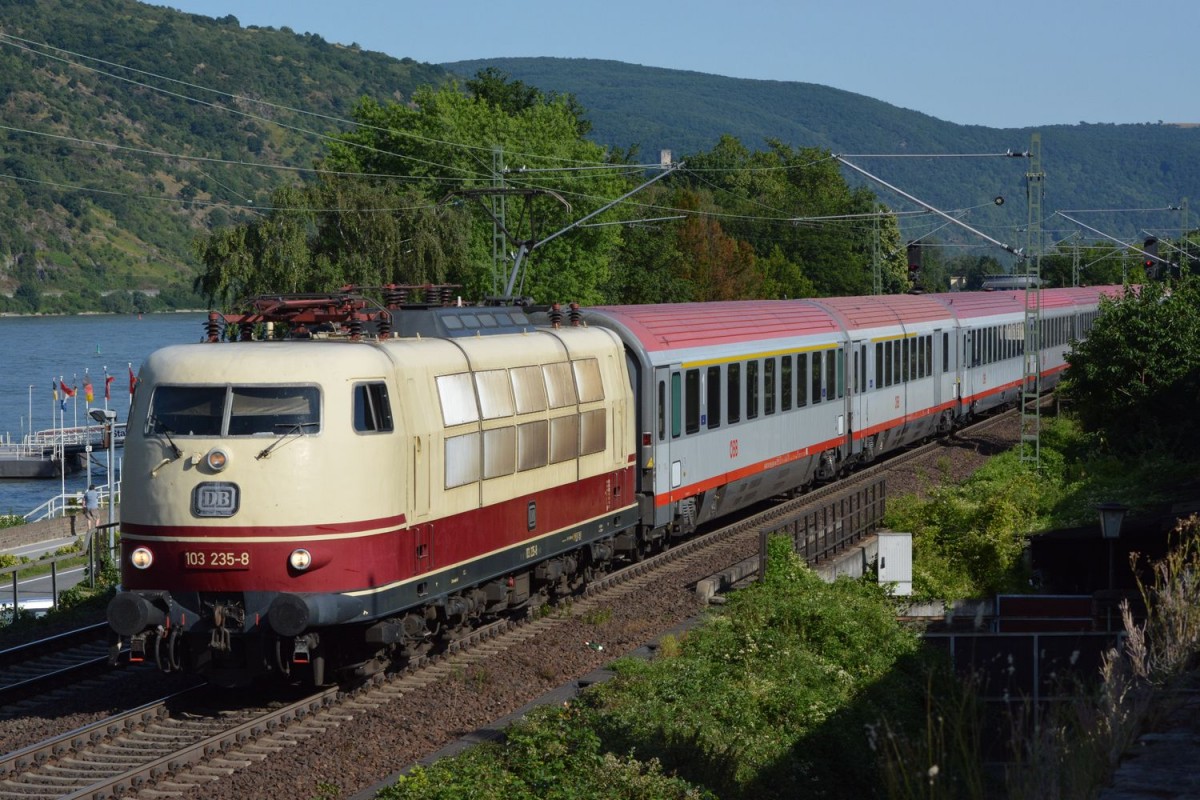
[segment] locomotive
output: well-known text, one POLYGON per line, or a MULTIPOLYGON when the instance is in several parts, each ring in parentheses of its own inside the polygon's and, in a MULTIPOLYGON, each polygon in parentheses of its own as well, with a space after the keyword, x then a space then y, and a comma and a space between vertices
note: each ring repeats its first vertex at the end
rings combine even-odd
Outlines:
POLYGON ((219 686, 238 686, 258 680, 301 680, 318 684, 365 675, 452 641, 479 621, 517 613, 574 591, 595 575, 669 545, 706 521, 835 476, 897 448, 951 430, 973 415, 1018 400, 1032 365, 1039 391, 1056 383, 1072 340, 1085 338, 1104 295, 1118 296, 1121 286, 1040 290, 1040 328, 1029 330, 1025 291, 593 307, 463 306, 446 287, 391 287, 379 303, 349 289, 326 295, 262 297, 241 314, 210 315, 205 342, 158 349, 142 366, 127 428, 121 514, 121 586, 106 614, 116 635, 129 640, 132 660, 152 658, 164 669, 199 672, 219 686))

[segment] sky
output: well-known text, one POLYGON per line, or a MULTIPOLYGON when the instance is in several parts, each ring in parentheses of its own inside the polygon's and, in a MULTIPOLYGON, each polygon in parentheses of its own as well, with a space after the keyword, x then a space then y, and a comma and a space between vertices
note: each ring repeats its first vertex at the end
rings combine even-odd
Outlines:
POLYGON ((741 78, 814 83, 850 91, 951 122, 1005 128, 1080 123, 1200 122, 1200 74, 1194 57, 1200 25, 1200 0, 1171 0, 841 0, 606 0, 602 3, 556 0, 176 0, 153 3, 212 17, 236 16, 243 26, 288 27, 297 33, 316 33, 328 41, 432 63, 500 57, 545 56, 604 59, 741 78))

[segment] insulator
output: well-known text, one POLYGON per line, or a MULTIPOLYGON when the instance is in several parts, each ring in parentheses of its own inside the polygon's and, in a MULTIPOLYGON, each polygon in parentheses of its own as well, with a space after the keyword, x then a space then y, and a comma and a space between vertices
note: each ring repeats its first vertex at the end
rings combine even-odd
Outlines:
POLYGON ((401 308, 408 300, 409 291, 407 287, 397 286, 391 285, 386 288, 384 296, 386 306, 390 309, 401 308))
POLYGON ((391 314, 385 313, 379 315, 377 323, 378 335, 378 339, 385 339, 390 338, 391 330, 391 314))
POLYGON ((579 304, 573 301, 569 306, 569 318, 571 326, 576 327, 580 326, 582 319, 582 313, 579 304))
POLYGON ((441 306, 449 306, 453 304, 454 298, 454 287, 452 286, 447 285, 443 286, 437 287, 441 306))
POLYGON ((549 312, 549 318, 551 323, 554 328, 560 328, 562 323, 563 314, 560 306, 558 303, 554 303, 549 312))
POLYGON ((219 317, 218 312, 210 312, 205 326, 206 338, 208 342, 214 343, 220 341, 220 325, 218 321, 219 317))
POLYGON ((357 318, 353 318, 349 321, 348 326, 351 340, 358 341, 362 339, 362 332, 363 328, 361 320, 357 318))

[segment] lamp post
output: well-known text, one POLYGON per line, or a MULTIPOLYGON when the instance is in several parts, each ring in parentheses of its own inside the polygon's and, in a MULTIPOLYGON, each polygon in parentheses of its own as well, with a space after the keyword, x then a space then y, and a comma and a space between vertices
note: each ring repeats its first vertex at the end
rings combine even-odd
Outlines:
POLYGON ((1114 563, 1114 555, 1115 543, 1119 537, 1122 523, 1128 507, 1118 502, 1109 502, 1099 503, 1096 507, 1099 513, 1102 537, 1108 542, 1108 590, 1109 596, 1108 627, 1111 631, 1111 605, 1115 586, 1114 563))
POLYGON ((108 484, 108 551, 111 558, 115 545, 115 537, 113 525, 115 521, 115 495, 114 491, 115 439, 113 427, 116 417, 116 412, 110 409, 93 408, 88 412, 93 419, 105 425, 105 430, 108 443, 107 468, 108 484))

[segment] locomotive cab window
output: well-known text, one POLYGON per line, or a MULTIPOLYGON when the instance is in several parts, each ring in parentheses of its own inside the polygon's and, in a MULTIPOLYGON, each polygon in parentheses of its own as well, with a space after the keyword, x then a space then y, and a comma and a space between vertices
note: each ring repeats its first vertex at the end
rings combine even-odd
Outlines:
POLYGON ((145 432, 149 435, 166 433, 175 436, 222 436, 285 435, 298 432, 317 433, 320 426, 320 392, 314 386, 158 386, 151 400, 145 432))
POLYGON ((393 422, 386 384, 380 383, 355 384, 353 399, 354 430, 360 433, 393 431, 393 422))

